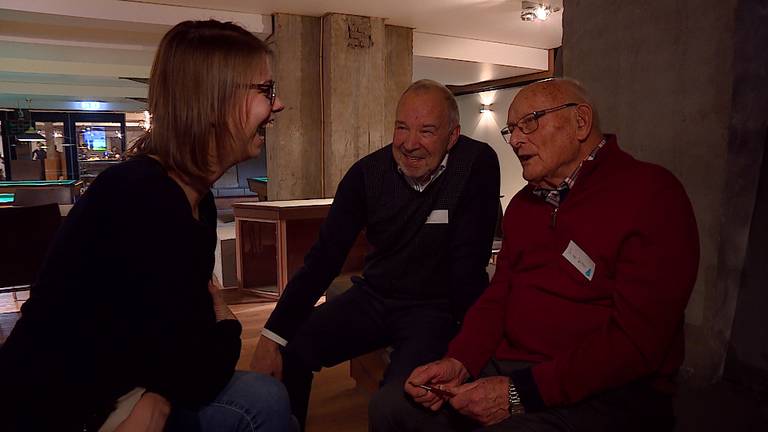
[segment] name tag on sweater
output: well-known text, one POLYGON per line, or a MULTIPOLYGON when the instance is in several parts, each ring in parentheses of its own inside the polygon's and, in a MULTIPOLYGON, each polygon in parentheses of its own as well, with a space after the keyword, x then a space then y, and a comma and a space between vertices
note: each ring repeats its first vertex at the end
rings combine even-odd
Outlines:
POLYGON ((433 210, 427 219, 426 224, 449 224, 448 209, 443 209, 441 210, 433 210))
POLYGON ((590 281, 592 280, 595 270, 595 263, 577 244, 570 240, 568 247, 561 255, 569 262, 585 277, 590 281))

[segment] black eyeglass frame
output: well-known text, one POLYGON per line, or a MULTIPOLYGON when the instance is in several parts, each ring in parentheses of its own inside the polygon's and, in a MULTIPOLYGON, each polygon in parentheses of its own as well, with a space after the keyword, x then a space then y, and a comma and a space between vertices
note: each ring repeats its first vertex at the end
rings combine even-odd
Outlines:
POLYGON ((520 129, 523 134, 529 134, 534 132, 539 128, 538 119, 549 113, 561 110, 567 108, 576 106, 580 103, 571 102, 554 107, 541 110, 534 111, 524 116, 517 122, 511 125, 508 125, 501 129, 500 132, 505 141, 508 143, 515 128, 520 129), (525 122, 523 121, 530 122, 532 121, 533 127, 525 128, 521 127, 521 122, 525 122))
POLYGON ((249 84, 247 89, 256 90, 265 95, 269 100, 271 105, 274 105, 277 95, 277 83, 274 81, 270 81, 266 83, 249 84))

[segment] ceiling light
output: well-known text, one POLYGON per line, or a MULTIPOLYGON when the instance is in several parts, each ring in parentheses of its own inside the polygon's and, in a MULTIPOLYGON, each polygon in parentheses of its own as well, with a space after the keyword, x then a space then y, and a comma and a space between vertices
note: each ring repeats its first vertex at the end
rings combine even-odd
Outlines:
MULTIPOLYGON (((28 128, 22 133, 15 136, 18 141, 23 142, 45 142, 46 138, 35 130, 34 125, 32 121, 31 114, 31 99, 26 98, 28 109, 30 123, 28 128)), ((19 112, 18 116, 19 120, 24 121, 24 113, 19 107, 19 112)))
POLYGON ((561 8, 557 6, 552 6, 549 4, 545 4, 533 1, 522 0, 521 16, 521 20, 526 21, 544 21, 554 12, 558 12, 561 8))
POLYGON ((31 126, 23 133, 16 136, 16 140, 24 142, 45 142, 46 138, 40 134, 31 126))

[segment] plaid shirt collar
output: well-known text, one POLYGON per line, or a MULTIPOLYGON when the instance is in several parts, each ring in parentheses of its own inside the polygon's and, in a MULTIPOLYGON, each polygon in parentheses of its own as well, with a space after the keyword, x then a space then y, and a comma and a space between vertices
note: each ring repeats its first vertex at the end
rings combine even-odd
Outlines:
POLYGON ((594 160, 598 152, 606 143, 606 139, 604 138, 596 147, 577 167, 570 175, 566 177, 556 189, 552 189, 536 186, 532 191, 535 195, 543 199, 548 203, 558 208, 567 195, 567 194, 573 187, 579 175, 584 162, 594 160))
POLYGON ((402 170, 399 165, 397 167, 398 171, 404 178, 409 185, 415 190, 419 192, 423 192, 427 187, 430 184, 444 172, 447 166, 448 156, 447 152, 440 165, 435 169, 426 182, 420 183, 408 176, 404 174, 402 170))

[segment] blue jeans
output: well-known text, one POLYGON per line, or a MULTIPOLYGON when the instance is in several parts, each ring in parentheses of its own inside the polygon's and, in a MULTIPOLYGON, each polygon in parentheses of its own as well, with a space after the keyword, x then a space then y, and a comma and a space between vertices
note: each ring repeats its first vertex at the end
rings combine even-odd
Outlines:
POLYGON ((213 401, 196 411, 182 408, 173 408, 166 424, 166 431, 238 431, 292 432, 297 430, 297 424, 291 413, 287 392, 280 382, 268 376, 251 372, 236 371, 227 385, 213 401))

